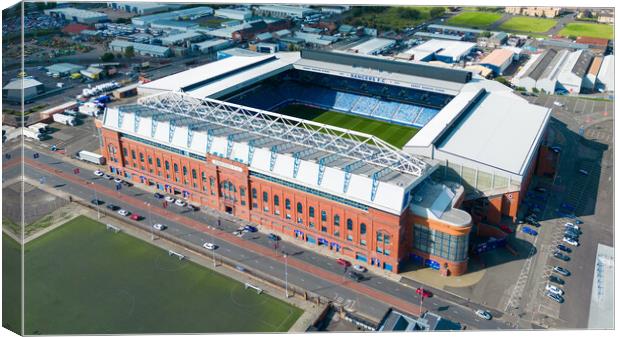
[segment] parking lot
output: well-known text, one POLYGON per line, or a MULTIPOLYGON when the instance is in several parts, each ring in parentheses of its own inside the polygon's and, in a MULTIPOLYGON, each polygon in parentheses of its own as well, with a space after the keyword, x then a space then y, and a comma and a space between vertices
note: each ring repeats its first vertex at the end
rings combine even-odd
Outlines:
POLYGON ((569 113, 575 114, 579 114, 583 116, 594 114, 608 113, 609 115, 613 110, 613 101, 609 100, 595 100, 570 96, 540 95, 537 97, 528 97, 529 101, 535 104, 547 107, 554 108, 554 110, 562 110, 569 113), (554 102, 558 102, 564 106, 555 105, 554 102))
POLYGON ((48 150, 52 145, 56 145, 60 152, 68 156, 73 156, 77 152, 81 150, 85 150, 93 152, 99 152, 99 131, 94 124, 94 118, 89 116, 80 115, 80 124, 74 127, 54 122, 49 125, 50 130, 48 138, 37 143, 48 150))

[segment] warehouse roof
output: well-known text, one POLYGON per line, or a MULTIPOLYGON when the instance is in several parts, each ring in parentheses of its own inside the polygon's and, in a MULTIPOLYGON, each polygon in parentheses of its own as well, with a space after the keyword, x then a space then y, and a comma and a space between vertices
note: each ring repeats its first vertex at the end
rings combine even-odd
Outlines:
POLYGON ((186 32, 170 35, 166 37, 161 38, 162 44, 166 45, 168 44, 172 44, 178 42, 180 42, 198 37, 203 36, 203 35, 197 32, 193 31, 188 31, 186 32))
POLYGON ((581 50, 583 51, 578 51, 574 52, 578 55, 574 63, 571 70, 576 76, 581 77, 585 76, 587 72, 594 57, 592 53, 586 50, 581 50))
POLYGON ((557 55, 558 51, 554 49, 549 49, 544 52, 537 57, 536 61, 533 62, 528 69, 523 75, 523 77, 529 77, 536 80, 540 79, 543 74, 547 69, 557 55))
POLYGON ((209 154, 227 158, 248 165, 252 172, 292 182, 393 213, 399 215, 406 206, 406 192, 425 179, 436 167, 433 161, 421 159, 401 151, 373 136, 336 127, 211 99, 197 99, 182 93, 169 92, 142 98, 137 104, 126 105, 107 109, 103 119, 104 126, 131 136, 151 141, 200 156, 209 154), (324 177, 317 179, 319 165, 324 165, 324 177), (293 165, 294 159, 299 157, 300 163, 293 165))
POLYGON ((197 23, 189 21, 183 21, 167 19, 162 19, 164 20, 159 20, 152 22, 152 25, 158 25, 177 28, 186 28, 197 27, 198 25, 197 23))
POLYGON ((25 78, 19 78, 11 80, 10 82, 3 87, 3 89, 10 90, 20 90, 38 86, 43 84, 40 82, 34 79, 34 78, 27 77, 25 78))
POLYGON ((483 32, 483 30, 459 27, 442 25, 432 24, 427 26, 428 30, 429 29, 450 30, 468 33, 479 34, 483 32))
POLYGON ((413 36, 418 37, 428 38, 448 40, 461 41, 463 40, 463 37, 459 35, 454 35, 437 33, 421 32, 416 32, 413 36))
POLYGON ((434 54, 454 58, 452 59, 457 59, 470 52, 477 44, 470 42, 455 41, 432 39, 420 45, 413 47, 403 53, 405 53, 414 55, 414 60, 422 60, 428 56, 434 54))
POLYGON ((44 10, 45 13, 49 15, 51 13, 61 13, 68 17, 75 17, 85 19, 98 18, 102 20, 108 17, 106 14, 94 11, 79 9, 74 8, 70 7, 63 8, 56 8, 44 10))
POLYGON ((131 46, 133 46, 136 51, 142 51, 163 54, 171 50, 168 47, 155 45, 139 43, 124 40, 116 39, 109 43, 111 47, 118 47, 125 48, 131 46))
POLYGON ((496 49, 479 62, 482 64, 487 64, 499 67, 506 63, 507 61, 512 60, 514 54, 511 50, 505 49, 496 49))
POLYGON ((352 51, 359 54, 364 55, 372 54, 379 50, 381 50, 392 45, 396 42, 395 40, 380 38, 373 38, 350 48, 348 49, 352 51))
POLYGON ((307 7, 294 6, 290 5, 263 5, 258 7, 259 10, 270 11, 285 12, 289 14, 301 17, 310 12, 316 12, 312 9, 307 7))
POLYGON ((603 59, 603 57, 599 56, 597 57, 595 57, 588 71, 588 74, 591 75, 597 76, 601 67, 603 59))
POLYGON ((46 68, 48 72, 55 73, 60 73, 75 72, 80 70, 84 68, 83 66, 70 63, 56 63, 58 64, 53 64, 47 67, 46 68))

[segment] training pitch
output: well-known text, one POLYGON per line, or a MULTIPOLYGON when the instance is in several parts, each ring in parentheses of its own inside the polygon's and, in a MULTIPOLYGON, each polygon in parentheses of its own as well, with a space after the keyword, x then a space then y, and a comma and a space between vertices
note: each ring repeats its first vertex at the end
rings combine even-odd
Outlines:
POLYGON ((559 35, 566 36, 584 36, 596 38, 613 39, 613 25, 604 24, 584 23, 570 23, 558 33, 559 35))
POLYGON ((449 19, 448 19, 447 23, 453 25, 471 27, 483 28, 488 26, 492 24, 501 18, 503 14, 488 12, 463 12, 449 19))
POLYGON ((400 149, 417 133, 419 129, 415 128, 376 120, 354 115, 337 112, 303 105, 291 104, 279 109, 277 112, 282 114, 343 128, 373 135, 400 149))
POLYGON ((19 243, 7 235, 3 233, 2 238, 2 306, 3 310, 2 315, 2 326, 7 329, 19 334, 21 330, 21 285, 21 252, 19 243))
POLYGON ((528 32, 535 33, 545 33, 556 25, 556 21, 552 19, 541 18, 523 17, 513 17, 507 21, 502 24, 499 28, 503 30, 516 31, 528 32))
POLYGON ((191 262, 168 256, 168 252, 126 234, 105 230, 107 226, 82 216, 71 221, 26 245, 25 296, 25 334, 113 334, 160 333, 286 332, 303 312, 299 309, 268 295, 245 289, 243 284, 191 262))

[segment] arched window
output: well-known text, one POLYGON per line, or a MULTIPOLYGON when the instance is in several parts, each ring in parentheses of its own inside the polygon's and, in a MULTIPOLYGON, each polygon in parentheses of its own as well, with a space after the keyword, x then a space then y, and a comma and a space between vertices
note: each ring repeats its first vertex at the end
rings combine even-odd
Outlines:
POLYGON ((168 170, 170 169, 170 166, 168 161, 165 161, 165 169, 168 170))
POLYGON ((365 223, 361 223, 360 226, 360 233, 361 235, 365 235, 367 230, 366 225, 365 223))
POLYGON ((197 173, 195 169, 192 169, 192 177, 193 179, 197 179, 197 173))
POLYGON ((161 162, 160 158, 156 158, 156 163, 157 167, 161 167, 161 162))
POLYGON ((301 202, 298 202, 297 207, 297 213, 299 214, 303 214, 303 206, 301 202))
POLYGON ((178 165, 175 163, 173 164, 174 172, 178 172, 178 165))
POLYGON ((321 211, 321 220, 325 222, 327 221, 327 215, 326 211, 322 210, 324 211, 321 211))
POLYGON ((286 199, 285 202, 285 206, 287 210, 290 210, 291 208, 291 203, 289 199, 286 199))
POLYGON ((255 199, 257 198, 257 190, 254 188, 252 188, 252 198, 255 199))
POLYGON ((263 202, 267 203, 268 201, 268 192, 263 192, 263 202))
POLYGON ((351 219, 347 219, 347 230, 353 230, 353 221, 351 219))
POLYGON ((183 175, 186 176, 188 171, 186 167, 184 166, 182 167, 183 175))
POLYGON ((274 195, 274 206, 277 206, 275 207, 279 206, 279 197, 278 195, 274 195))
POLYGON ((310 206, 309 209, 309 216, 312 218, 314 218, 315 214, 315 210, 314 207, 310 206))
POLYGON ((339 226, 340 224, 340 219, 339 215, 334 215, 334 226, 339 226))

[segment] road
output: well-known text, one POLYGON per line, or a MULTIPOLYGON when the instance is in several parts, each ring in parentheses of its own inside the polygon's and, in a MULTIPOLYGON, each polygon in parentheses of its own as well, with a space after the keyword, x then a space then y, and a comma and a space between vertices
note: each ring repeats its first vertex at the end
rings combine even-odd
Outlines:
MULTIPOLYGON (((212 242, 219 246, 217 253, 277 277, 284 278, 284 264, 280 254, 275 255, 272 241, 263 233, 246 233, 242 239, 230 234, 238 225, 221 221, 221 230, 209 230, 205 224, 216 227, 216 221, 204 212, 194 212, 172 205, 165 209, 159 206, 160 202, 152 197, 152 193, 133 187, 115 191, 114 181, 94 176, 91 170, 81 169, 79 175, 71 174, 76 166, 59 156, 53 156, 41 151, 38 159, 33 159, 34 152, 26 146, 25 151, 25 175, 36 180, 45 177, 45 184, 85 200, 90 200, 96 197, 106 203, 113 203, 133 212, 147 217, 141 221, 133 223, 146 229, 150 228, 150 223, 164 223, 169 226, 168 233, 195 245, 199 251, 204 242, 212 242), (149 212, 146 202, 151 204, 149 212)), ((419 297, 415 294, 413 289, 397 282, 369 273, 364 281, 356 283, 345 278, 341 267, 332 259, 288 243, 282 242, 278 248, 291 254, 288 259, 288 279, 290 283, 335 300, 342 299, 349 300, 354 309, 372 317, 382 317, 388 307, 395 307, 413 314, 419 314, 419 297)), ((435 312, 451 320, 462 323, 470 329, 510 329, 510 326, 501 320, 501 313, 492 311, 496 319, 489 321, 481 320, 473 313, 473 309, 458 305, 437 296, 424 300, 424 309, 435 312)), ((4 180, 20 173, 16 159, 11 159, 13 164, 5 167, 4 180)), ((11 154, 13 158, 17 158, 19 150, 13 150, 11 154)))

